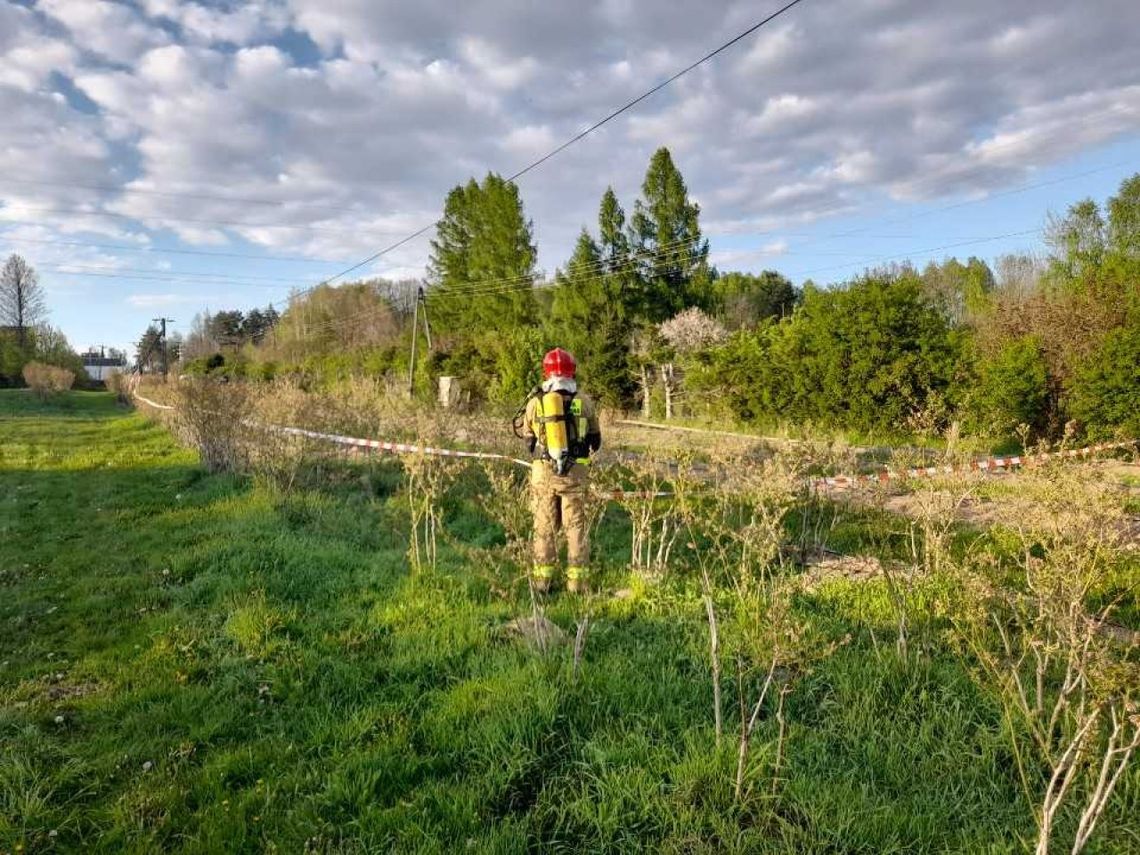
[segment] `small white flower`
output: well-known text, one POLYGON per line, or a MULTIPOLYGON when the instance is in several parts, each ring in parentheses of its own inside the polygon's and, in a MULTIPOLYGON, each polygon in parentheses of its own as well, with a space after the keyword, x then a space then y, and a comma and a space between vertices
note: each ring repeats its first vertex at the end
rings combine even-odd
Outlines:
POLYGON ((150 771, 154 766, 153 762, 149 760, 143 763, 142 769, 144 773, 150 771))
POLYGON ((60 725, 64 723, 65 719, 63 715, 56 715, 54 719, 55 724, 60 725))

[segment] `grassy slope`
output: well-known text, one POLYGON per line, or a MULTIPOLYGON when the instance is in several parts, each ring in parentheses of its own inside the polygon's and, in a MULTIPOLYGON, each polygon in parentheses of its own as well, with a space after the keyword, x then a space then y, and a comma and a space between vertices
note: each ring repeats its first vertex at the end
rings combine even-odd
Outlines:
MULTIPOLYGON (((411 577, 405 560, 406 517, 390 465, 326 490, 281 496, 226 477, 205 476, 164 431, 116 407, 108 396, 79 393, 45 406, 18 392, 1 392, 0 408, 0 849, 126 851, 441 851, 601 850, 854 852, 1017 851, 1033 826, 1018 790, 993 703, 980 696, 954 657, 936 652, 922 664, 903 665, 862 641, 869 621, 889 636, 890 616, 876 587, 833 586, 800 606, 838 635, 851 630, 857 639, 812 673, 789 699, 789 763, 779 796, 770 796, 766 768, 773 751, 776 724, 765 720, 755 736, 754 786, 741 806, 731 798, 735 745, 714 749, 703 611, 693 592, 659 589, 629 601, 598 603, 580 680, 573 681, 565 652, 542 658, 495 636, 496 625, 530 608, 524 599, 498 596, 482 570, 444 548, 439 572, 411 577)), ((1138 799, 1134 776, 1098 839, 1101 852, 1136 851, 1138 799)), ((625 534, 617 517, 603 524, 604 559, 617 582, 625 534)), ((451 509, 455 536, 476 541, 488 528, 471 505, 451 509)), ((550 617, 572 631, 578 604, 563 596, 550 607, 550 617)))

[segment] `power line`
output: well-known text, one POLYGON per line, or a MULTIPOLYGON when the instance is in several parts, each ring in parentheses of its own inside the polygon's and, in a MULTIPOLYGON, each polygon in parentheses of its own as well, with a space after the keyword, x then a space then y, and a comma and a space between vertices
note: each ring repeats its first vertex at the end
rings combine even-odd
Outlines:
POLYGON ((513 181, 529 172, 614 119, 711 59, 780 16, 798 4, 802 0, 792 0, 782 7, 660 83, 613 111, 578 134, 512 175, 506 180, 513 181))
POLYGON ((2 176, 0 182, 38 186, 47 186, 93 190, 103 192, 144 195, 178 199, 189 199, 230 203, 279 207, 295 204, 308 206, 323 210, 341 213, 347 212, 345 208, 325 205, 314 205, 308 200, 278 200, 214 195, 105 184, 94 184, 18 178, 10 176, 2 176))
MULTIPOLYGON (((692 250, 692 245, 699 242, 701 238, 687 238, 666 244, 653 250, 629 252, 622 260, 615 263, 604 259, 574 267, 575 282, 579 284, 635 270, 644 260, 657 260, 681 257, 692 250), (592 272, 598 275, 582 277, 592 272)), ((512 293, 521 293, 534 289, 537 283, 535 275, 525 274, 520 276, 479 280, 439 291, 428 291, 425 295, 426 299, 489 296, 512 293)), ((371 317, 384 311, 384 307, 377 307, 346 318, 332 319, 320 322, 306 329, 306 333, 321 332, 371 317)), ((554 286, 548 284, 540 287, 549 288, 554 286)))
POLYGON ((223 282, 235 282, 244 281, 288 284, 293 280, 283 277, 276 277, 210 272, 163 270, 121 266, 107 266, 87 265, 65 262, 60 264, 44 265, 45 269, 51 269, 57 272, 82 274, 87 273, 102 273, 115 274, 121 272, 130 273, 153 274, 159 276, 167 276, 212 279, 217 279, 223 282))
MULTIPOLYGON (((649 251, 631 253, 625 260, 606 270, 604 262, 595 262, 574 269, 567 274, 575 277, 560 282, 556 279, 539 282, 510 279, 502 280, 483 280, 452 288, 425 292, 425 298, 434 302, 457 298, 468 299, 499 296, 536 290, 548 293, 568 287, 576 287, 603 280, 611 276, 635 270, 639 264, 648 259, 676 257, 689 250, 682 244, 691 243, 691 239, 673 243, 683 245, 660 253, 649 251)), ((811 269, 801 275, 862 265, 867 267, 893 260, 1014 237, 1041 233, 1044 229, 1036 228, 1017 232, 966 239, 935 247, 916 249, 895 255, 866 257, 860 261, 811 269)), ((304 329, 304 335, 322 333, 340 327, 363 322, 385 311, 386 307, 376 307, 344 318, 324 320, 304 329)), ((768 254, 765 249, 743 251, 741 255, 759 255, 768 254)))
MULTIPOLYGON (((806 271, 807 274, 862 265, 869 265, 957 248, 991 242, 1004 239, 1042 233, 1045 229, 1035 228, 1026 230, 970 239, 928 248, 913 249, 901 254, 875 257, 847 264, 816 268, 806 271)), ((440 299, 453 296, 474 297, 507 293, 509 289, 490 289, 482 292, 453 294, 447 291, 428 292, 426 297, 440 299)), ((546 286, 550 290, 573 286, 605 278, 608 274, 596 275, 546 286)))
MULTIPOLYGON (((211 226, 216 228, 285 229, 302 229, 308 231, 343 235, 345 228, 325 227, 302 224, 268 223, 257 223, 212 219, 189 218, 164 214, 128 214, 101 209, 91 210, 83 208, 45 207, 20 203, 18 207, 22 210, 38 211, 49 214, 68 214, 95 217, 105 217, 130 220, 141 223, 147 221, 179 222, 211 226)), ((396 234, 396 232, 377 232, 382 235, 396 234)), ((346 211, 343 213, 359 213, 352 211, 346 211)))
MULTIPOLYGON (((988 194, 981 198, 946 204, 927 211, 897 217, 879 221, 874 225, 886 225, 894 223, 909 222, 954 210, 1058 184, 1118 168, 1131 165, 1132 161, 1121 161, 1077 173, 1039 182, 1027 184, 1004 191, 988 194)), ((857 235, 868 237, 875 237, 863 234, 870 226, 864 226, 831 235, 819 236, 820 239, 834 239, 857 235)))
MULTIPOLYGON (((88 278, 94 278, 118 280, 132 280, 148 282, 160 282, 173 284, 200 285, 227 285, 225 280, 210 280, 204 281, 187 279, 177 275, 164 276, 160 274, 154 275, 143 275, 128 273, 120 273, 78 272, 63 270, 53 270, 56 274, 88 278)), ((271 290, 276 290, 281 286, 257 283, 229 283, 251 288, 261 288, 271 290)))
MULTIPOLYGON (((307 258, 299 256, 289 256, 187 249, 166 248, 151 246, 137 246, 91 242, 22 237, 0 233, 0 243, 26 243, 42 245, 57 245, 121 251, 200 256, 207 257, 232 258, 318 264, 335 264, 344 262, 328 259, 307 258)), ((20 223, 16 221, 0 221, 0 225, 7 226, 20 223)), ((26 225, 40 225, 36 223, 25 222, 26 225)))
MULTIPOLYGON (((616 109, 558 146, 509 176, 506 180, 512 182, 533 170, 648 98, 782 15, 803 0, 792 0, 782 7, 645 92, 616 109)), ((436 223, 430 223, 336 274, 323 280, 314 288, 326 285, 378 259, 428 232, 436 223)))

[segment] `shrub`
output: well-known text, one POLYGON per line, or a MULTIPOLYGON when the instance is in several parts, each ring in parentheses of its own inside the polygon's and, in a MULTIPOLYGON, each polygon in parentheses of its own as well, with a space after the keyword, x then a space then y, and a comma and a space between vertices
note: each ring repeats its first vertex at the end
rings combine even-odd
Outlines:
POLYGON ((35 362, 29 362, 24 367, 22 373, 25 381, 35 394, 42 399, 67 391, 73 386, 75 379, 74 372, 56 366, 35 362))
POLYGON ((1082 423, 1091 436, 1100 437, 1121 433, 1134 437, 1140 436, 1140 325, 1118 329, 1108 334, 1099 348, 1079 367, 1069 392, 1069 409, 1072 415, 1082 423))
POLYGON ((985 424, 996 428, 999 432, 1008 433, 1022 423, 1038 429, 1043 426, 1047 414, 1048 392, 1048 377, 1046 361, 1040 339, 1033 335, 1025 335, 1006 342, 997 353, 983 360, 979 367, 979 376, 975 399, 975 410, 985 424))
POLYGON ((107 390, 114 394, 119 403, 124 404, 130 404, 130 376, 120 371, 113 371, 108 376, 105 382, 107 390))
POLYGON ((199 451, 202 464, 209 472, 237 471, 244 467, 247 456, 246 434, 252 429, 246 424, 251 408, 250 396, 242 383, 221 381, 208 378, 187 378, 175 385, 175 426, 182 438, 199 451))
POLYGON ((803 302, 788 320, 737 333, 709 352, 696 384, 706 397, 721 394, 730 411, 745 420, 784 419, 865 430, 906 430, 912 413, 927 410, 929 400, 950 393, 959 371, 961 336, 952 329, 938 308, 923 295, 921 282, 911 275, 871 275, 834 290, 807 289, 803 302))

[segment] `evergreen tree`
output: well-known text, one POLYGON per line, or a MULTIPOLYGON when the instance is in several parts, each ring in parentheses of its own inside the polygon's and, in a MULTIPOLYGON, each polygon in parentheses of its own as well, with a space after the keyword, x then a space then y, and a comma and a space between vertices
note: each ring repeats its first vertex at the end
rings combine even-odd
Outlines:
POLYGON ((535 324, 535 303, 532 291, 536 256, 532 223, 526 219, 517 186, 495 174, 488 174, 481 185, 472 179, 465 185, 455 187, 448 195, 432 246, 429 270, 433 289, 433 311, 438 325, 452 332, 477 333, 535 324))
POLYGON ((156 370, 162 365, 162 338, 160 328, 156 325, 151 323, 145 331, 136 348, 136 363, 142 371, 156 370))
POLYGON ((661 147, 652 156, 642 187, 642 198, 636 202, 630 225, 630 241, 640 260, 641 284, 639 312, 645 320, 655 324, 671 317, 689 305, 707 305, 711 279, 708 263, 708 242, 702 239, 699 223, 700 206, 689 200, 685 183, 667 148, 661 147))
POLYGON ((606 274, 606 252, 583 228, 573 254, 564 269, 557 273, 547 339, 568 348, 579 361, 581 379, 591 392, 606 403, 617 406, 626 405, 632 396, 632 379, 628 366, 629 323, 623 302, 621 274, 606 274))
POLYGON ((592 392, 609 405, 628 406, 635 392, 629 349, 635 309, 633 301, 637 295, 638 273, 632 266, 624 212, 612 188, 607 188, 599 207, 599 240, 595 241, 586 229, 582 230, 571 258, 557 276, 550 316, 548 340, 563 343, 579 359, 581 376, 592 392))

